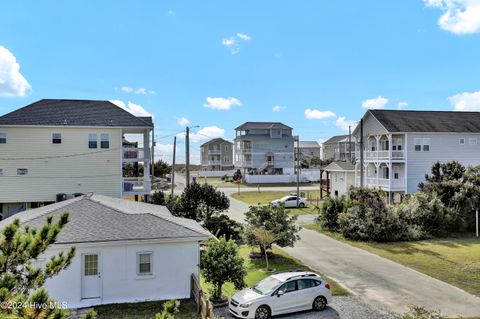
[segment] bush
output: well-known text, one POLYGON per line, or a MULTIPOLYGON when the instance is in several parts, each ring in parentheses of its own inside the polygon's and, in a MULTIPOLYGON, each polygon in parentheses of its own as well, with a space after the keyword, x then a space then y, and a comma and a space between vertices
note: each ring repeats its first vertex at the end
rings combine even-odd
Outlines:
POLYGON ((346 209, 346 201, 343 197, 339 198, 332 198, 330 197, 323 201, 320 207, 319 221, 320 221, 322 227, 331 231, 335 232, 339 232, 338 215, 346 209))
POLYGON ((150 198, 149 202, 153 204, 160 205, 164 205, 166 204, 165 195, 163 191, 158 191, 157 189, 150 197, 150 198))
POLYGON ((175 315, 179 313, 180 302, 176 300, 167 300, 163 305, 162 312, 156 314, 155 319, 175 319, 175 315))
POLYGON ((234 182, 235 181, 239 179, 242 179, 242 174, 240 170, 241 169, 236 169, 238 170, 234 173, 233 178, 234 182))
POLYGON ((409 312, 402 315, 397 316, 396 315, 397 319, 446 319, 446 317, 442 316, 439 312, 433 311, 429 311, 421 307, 413 306, 412 305, 409 312))
POLYGON ((224 214, 219 214, 221 215, 212 216, 204 222, 203 226, 218 238, 224 236, 228 240, 232 239, 236 241, 241 239, 243 230, 243 226, 239 223, 235 221, 224 214))

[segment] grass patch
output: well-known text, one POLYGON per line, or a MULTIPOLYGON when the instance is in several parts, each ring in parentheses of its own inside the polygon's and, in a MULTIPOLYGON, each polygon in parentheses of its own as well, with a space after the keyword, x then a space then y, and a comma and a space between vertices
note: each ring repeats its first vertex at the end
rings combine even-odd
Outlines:
MULTIPOLYGON (((94 307, 97 314, 97 319, 116 319, 120 318, 129 319, 151 319, 155 318, 155 314, 161 312, 163 304, 163 301, 154 301, 150 302, 118 304, 113 304, 98 306, 94 307)), ((177 319, 192 319, 199 318, 196 312, 196 304, 191 300, 180 300, 180 313, 174 317, 177 319)))
MULTIPOLYGON (((244 202, 250 205, 259 205, 268 204, 272 201, 278 199, 293 192, 290 191, 260 191, 262 192, 255 191, 243 191, 245 192, 235 193, 231 195, 234 198, 244 202)), ((301 191, 306 197, 315 200, 309 204, 308 207, 302 208, 291 208, 287 209, 288 213, 293 215, 310 214, 317 214, 318 212, 316 200, 320 203, 319 195, 319 191, 308 190, 310 191, 301 191)), ((326 195, 324 192, 324 196, 326 195)))
POLYGON ((320 232, 333 238, 347 243, 351 245, 368 251, 406 266, 462 289, 477 296, 480 296, 480 239, 473 237, 466 237, 434 239, 419 241, 386 243, 364 242, 351 241, 346 239, 340 234, 323 230, 319 224, 307 224, 302 227, 320 232))
MULTIPOLYGON (((238 188, 238 185, 233 182, 228 182, 222 181, 220 177, 206 177, 208 178, 201 177, 197 177, 197 182, 202 183, 206 183, 218 188, 238 188)), ((261 188, 264 187, 287 187, 296 186, 296 183, 269 183, 255 184, 241 183, 240 186, 242 188, 256 188, 259 184, 261 188)), ((319 187, 319 183, 300 183, 299 186, 315 186, 319 187)))
MULTIPOLYGON (((252 251, 250 247, 244 245, 240 247, 240 255, 244 258, 247 269, 246 283, 249 288, 254 285, 259 281, 272 274, 260 270, 265 268, 265 263, 264 259, 255 259, 253 260, 249 258, 249 253, 252 251)), ((273 248, 273 254, 269 259, 269 264, 271 268, 275 268, 277 272, 299 269, 314 271, 300 263, 300 261, 290 256, 278 248, 273 248)), ((322 274, 322 278, 330 283, 333 295, 348 295, 348 292, 340 286, 334 281, 322 274)), ((226 283, 223 287, 223 294, 230 297, 237 292, 232 283, 226 283)), ((210 284, 205 282, 202 277, 201 283, 203 288, 206 292, 210 292, 212 288, 210 284)))

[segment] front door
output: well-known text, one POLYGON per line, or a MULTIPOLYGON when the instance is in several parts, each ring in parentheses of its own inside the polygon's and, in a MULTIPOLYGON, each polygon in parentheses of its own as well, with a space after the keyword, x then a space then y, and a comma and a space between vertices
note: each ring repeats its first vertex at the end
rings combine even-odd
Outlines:
POLYGON ((82 254, 82 299, 86 299, 101 298, 101 287, 100 258, 100 254, 82 254))

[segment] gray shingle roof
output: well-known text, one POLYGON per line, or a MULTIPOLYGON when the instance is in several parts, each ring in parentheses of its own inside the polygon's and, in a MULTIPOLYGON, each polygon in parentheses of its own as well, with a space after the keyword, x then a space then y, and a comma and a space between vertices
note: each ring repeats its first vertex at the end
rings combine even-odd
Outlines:
MULTIPOLYGON (((320 148, 320 146, 318 142, 316 141, 301 141, 299 142, 300 148, 320 148)), ((294 144, 296 148, 298 143, 297 144, 296 140, 294 144)))
POLYGON ((0 117, 0 125, 30 125, 53 126, 88 126, 137 127, 152 127, 152 117, 137 117, 114 104, 109 101, 91 100, 43 99, 9 113, 0 117))
POLYGON ((212 139, 200 145, 200 146, 204 146, 212 143, 219 143, 217 142, 223 143, 234 144, 222 138, 214 138, 216 139, 212 139))
POLYGON ((444 111, 424 111, 402 110, 368 110, 389 132, 444 132, 467 133, 480 133, 480 112, 466 112, 444 111))
POLYGON ((334 136, 323 142, 324 144, 337 143, 348 137, 348 135, 336 135, 338 136, 334 136))
POLYGON ((275 128, 288 129, 292 129, 292 128, 282 123, 278 122, 246 122, 236 128, 235 129, 235 130, 239 130, 244 131, 242 130, 259 129, 268 129, 275 128))
POLYGON ((21 225, 39 228, 44 224, 47 216, 53 216, 55 221, 63 212, 69 212, 69 222, 63 229, 58 238, 57 244, 67 244, 97 242, 128 241, 163 239, 180 239, 191 238, 195 240, 206 240, 212 235, 200 226, 196 221, 184 218, 174 217, 165 206, 156 205, 130 201, 99 195, 86 195, 65 201, 19 213, 0 222, 0 229, 12 222, 16 218, 20 219, 21 225))
POLYGON ((349 162, 341 161, 337 161, 329 164, 325 169, 325 170, 330 171, 338 170, 339 169, 349 171, 353 171, 355 168, 355 166, 349 162))

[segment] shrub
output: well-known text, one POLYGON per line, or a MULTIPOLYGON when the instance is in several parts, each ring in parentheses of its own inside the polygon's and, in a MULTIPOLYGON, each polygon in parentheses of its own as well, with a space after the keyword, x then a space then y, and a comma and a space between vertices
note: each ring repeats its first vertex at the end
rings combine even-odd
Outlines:
POLYGON ((238 170, 234 173, 233 178, 234 182, 235 181, 239 179, 242 179, 242 174, 240 170, 241 169, 236 169, 238 170))
POLYGON ((163 191, 158 191, 157 189, 150 197, 150 203, 158 205, 165 205, 166 201, 165 199, 165 195, 163 191))
POLYGON ((338 215, 346 209, 346 201, 343 197, 337 198, 332 198, 330 197, 323 201, 320 207, 319 221, 320 221, 322 227, 334 232, 339 232, 338 215))
POLYGON ((439 312, 435 311, 429 311, 424 308, 416 306, 411 306, 409 312, 405 313, 406 314, 395 316, 399 319, 446 319, 446 317, 442 316, 439 312))
POLYGON ((207 229, 214 235, 218 238, 224 236, 228 240, 232 239, 233 240, 240 240, 242 236, 243 228, 242 224, 239 223, 234 220, 229 218, 226 214, 219 214, 221 215, 212 216, 204 222, 203 226, 207 229))
POLYGON ((180 302, 176 300, 167 300, 163 305, 162 312, 156 314, 155 319, 175 319, 175 315, 179 313, 180 302))

